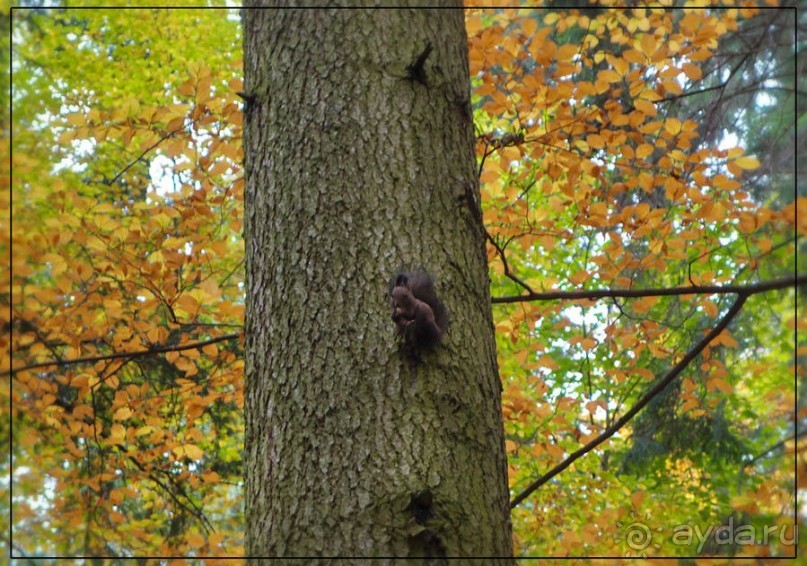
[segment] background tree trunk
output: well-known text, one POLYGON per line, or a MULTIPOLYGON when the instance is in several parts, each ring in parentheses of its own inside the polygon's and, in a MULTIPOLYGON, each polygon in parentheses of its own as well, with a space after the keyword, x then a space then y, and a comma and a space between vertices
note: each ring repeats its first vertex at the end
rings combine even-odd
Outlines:
POLYGON ((247 304, 246 325, 246 549, 249 556, 512 556, 512 546, 500 393, 475 166, 466 39, 460 1, 450 10, 243 10, 245 90, 249 101, 245 119, 247 304), (398 347, 386 294, 389 280, 400 266, 427 268, 453 320, 442 345, 415 363, 398 347), (416 62, 430 43, 433 47, 419 73, 416 62))

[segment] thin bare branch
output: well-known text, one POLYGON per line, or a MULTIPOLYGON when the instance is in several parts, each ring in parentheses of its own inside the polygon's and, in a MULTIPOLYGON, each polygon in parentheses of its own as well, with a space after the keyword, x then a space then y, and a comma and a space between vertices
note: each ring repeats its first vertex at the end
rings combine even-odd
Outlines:
POLYGON ((113 177, 110 181, 105 184, 112 185, 116 182, 132 167, 143 159, 146 155, 172 136, 184 130, 185 126, 183 126, 166 134, 154 143, 141 152, 141 154, 127 165, 113 177))
POLYGON ((490 300, 494 304, 502 304, 532 301, 565 300, 596 300, 604 298, 638 298, 658 296, 674 296, 698 294, 753 294, 807 284, 807 275, 801 275, 792 277, 744 285, 703 285, 653 289, 618 289, 567 291, 554 291, 539 293, 532 293, 516 296, 494 297, 490 300))
POLYGON ((196 349, 219 342, 235 339, 242 335, 239 333, 232 333, 202 341, 192 343, 160 347, 155 347, 143 350, 128 352, 117 352, 112 354, 82 357, 73 359, 47 361, 7 370, 0 372, 0 376, 12 375, 22 371, 52 366, 62 366, 80 363, 89 363, 98 361, 120 359, 127 359, 163 353, 196 349))

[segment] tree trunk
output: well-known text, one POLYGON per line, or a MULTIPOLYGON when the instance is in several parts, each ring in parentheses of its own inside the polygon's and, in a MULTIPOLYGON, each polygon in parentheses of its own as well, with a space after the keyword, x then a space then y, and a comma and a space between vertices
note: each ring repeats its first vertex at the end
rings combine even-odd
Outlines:
POLYGON ((398 557, 499 556, 508 564, 512 553, 506 461, 488 277, 476 179, 466 39, 460 1, 450 10, 243 10, 244 28, 247 306, 246 323, 246 550, 249 556, 394 556, 398 557), (452 322, 438 348, 416 354, 401 345, 391 318, 387 284, 400 266, 429 270, 452 322))

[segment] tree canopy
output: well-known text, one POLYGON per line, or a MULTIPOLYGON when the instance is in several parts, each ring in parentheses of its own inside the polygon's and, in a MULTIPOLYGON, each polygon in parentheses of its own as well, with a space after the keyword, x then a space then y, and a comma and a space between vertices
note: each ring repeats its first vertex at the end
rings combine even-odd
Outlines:
MULTIPOLYGON (((807 319, 795 301, 807 282, 796 251, 804 249, 806 186, 795 175, 795 161, 805 138, 804 76, 796 56, 797 11, 748 2, 664 9, 663 3, 631 8, 568 9, 562 1, 537 9, 469 8, 466 12, 473 112, 506 430, 516 555, 567 556, 793 555, 795 548, 797 439, 806 415, 794 381, 803 375, 807 344, 794 338, 807 319)), ((3 390, 6 439, 4 516, 11 514, 13 539, 3 542, 14 556, 229 556, 243 554, 242 446, 244 290, 241 43, 238 12, 232 10, 76 9, 72 8, 16 8, 11 15, 12 114, 4 116, 4 159, 2 207, 9 213, 0 246, 11 268, 3 279, 3 390)))

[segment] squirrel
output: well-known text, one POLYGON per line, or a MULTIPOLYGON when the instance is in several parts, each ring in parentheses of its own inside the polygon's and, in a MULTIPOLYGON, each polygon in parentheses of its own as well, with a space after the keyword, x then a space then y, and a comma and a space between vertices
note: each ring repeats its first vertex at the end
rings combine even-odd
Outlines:
POLYGON ((413 346, 418 350, 432 349, 440 343, 448 325, 448 313, 437 295, 432 277, 423 270, 404 271, 400 270, 392 277, 389 287, 390 306, 392 310, 392 320, 396 325, 399 333, 408 344, 413 346))

